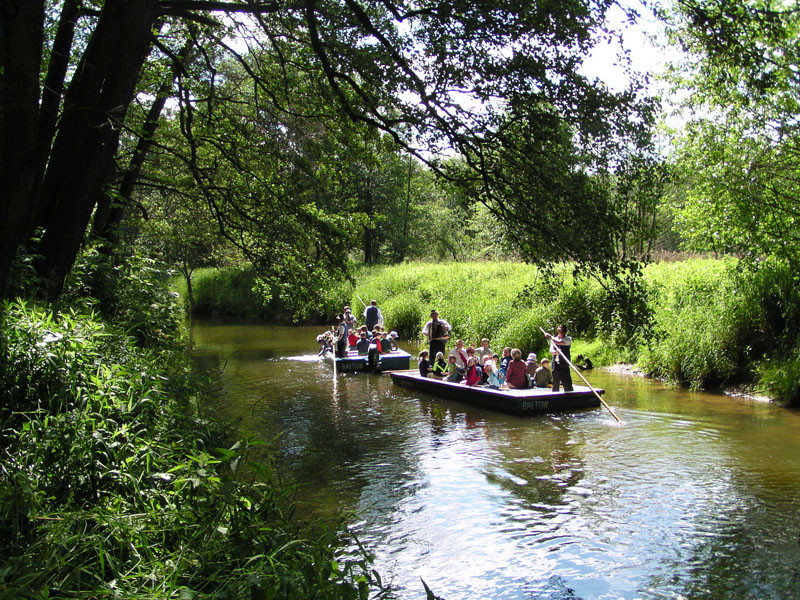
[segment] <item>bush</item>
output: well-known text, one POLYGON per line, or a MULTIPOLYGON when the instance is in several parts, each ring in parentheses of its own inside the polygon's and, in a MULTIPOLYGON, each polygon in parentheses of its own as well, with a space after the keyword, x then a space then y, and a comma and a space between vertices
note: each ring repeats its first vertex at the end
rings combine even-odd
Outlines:
POLYGON ((800 406, 800 352, 795 350, 794 355, 787 358, 770 360, 759 363, 756 368, 756 390, 773 398, 783 404, 796 406, 800 406))
POLYGON ((256 277, 252 268, 224 267, 226 268, 208 268, 196 270, 193 276, 193 287, 196 315, 217 316, 264 317, 269 316, 269 310, 263 301, 263 297, 255 292, 256 277))
POLYGON ((706 387, 732 381, 750 381, 757 364, 761 385, 782 391, 775 396, 785 398, 792 395, 789 391, 800 328, 800 295, 797 284, 797 277, 788 266, 768 262, 755 269, 746 269, 738 260, 708 260, 652 265, 645 270, 645 277, 651 289, 652 304, 655 316, 653 335, 641 352, 639 359, 640 364, 657 375, 673 380, 685 382, 694 387, 706 387))
MULTIPOLYGON (((294 286, 287 286, 285 290, 279 285, 272 285, 260 279, 251 267, 198 268, 193 275, 192 283, 195 303, 194 314, 198 316, 225 316, 243 318, 257 318, 271 322, 286 323, 293 322, 330 323, 352 293, 352 284, 348 281, 321 275, 315 279, 315 289, 304 297, 297 294, 294 286)), ((184 300, 184 307, 189 312, 188 290, 185 280, 175 278, 171 285, 184 300)))
POLYGON ((730 276, 729 264, 719 261, 693 261, 686 263, 664 263, 650 268, 646 271, 652 290, 654 317, 654 334, 640 356, 639 363, 648 371, 666 379, 685 382, 696 388, 728 381, 737 371, 737 323, 733 316, 739 312, 736 305, 743 300, 733 292, 735 285, 730 276))
MULTIPOLYGON (((31 305, 19 300, 2 306, 0 318, 0 462, 0 598, 90 597, 365 598, 380 592, 380 582, 365 556, 357 560, 338 560, 339 539, 335 532, 312 526, 302 528, 293 522, 292 489, 278 487, 267 466, 250 463, 251 445, 231 442, 231 431, 193 416, 192 406, 199 401, 200 382, 190 372, 188 358, 178 339, 164 341, 162 331, 176 331, 175 321, 159 321, 172 314, 167 295, 159 290, 149 295, 141 288, 141 306, 126 308, 124 303, 84 302, 110 312, 108 321, 93 311, 55 312, 51 307, 31 305)), ((89 287, 76 277, 69 292, 77 298, 89 287)), ((151 282, 152 272, 132 275, 130 286, 144 278, 151 282)), ((128 289, 121 280, 116 290, 128 289)))
POLYGON ((116 326, 135 339, 141 346, 152 346, 164 343, 174 343, 178 333, 178 306, 167 286, 171 273, 153 260, 134 254, 122 259, 102 253, 97 247, 90 247, 80 254, 72 271, 66 281, 64 290, 55 306, 56 310, 62 307, 66 310, 94 310, 105 323, 116 326))

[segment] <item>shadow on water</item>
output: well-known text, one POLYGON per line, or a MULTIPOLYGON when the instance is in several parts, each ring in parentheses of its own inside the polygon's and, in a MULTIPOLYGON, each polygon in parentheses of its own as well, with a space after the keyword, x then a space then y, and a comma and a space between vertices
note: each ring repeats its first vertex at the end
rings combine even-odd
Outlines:
POLYGON ((423 598, 420 578, 447 600, 474 598, 551 598, 797 598, 800 567, 800 414, 764 404, 666 387, 656 382, 597 371, 590 375, 626 424, 619 428, 605 411, 598 410, 520 418, 443 400, 394 386, 386 375, 339 374, 334 392, 332 367, 313 356, 315 329, 200 323, 194 333, 197 363, 218 371, 222 395, 214 409, 225 419, 237 421, 255 437, 276 440, 277 461, 282 472, 302 485, 301 500, 308 515, 334 521, 339 514, 349 514, 348 527, 375 553, 377 569, 396 586, 398 598, 423 598))

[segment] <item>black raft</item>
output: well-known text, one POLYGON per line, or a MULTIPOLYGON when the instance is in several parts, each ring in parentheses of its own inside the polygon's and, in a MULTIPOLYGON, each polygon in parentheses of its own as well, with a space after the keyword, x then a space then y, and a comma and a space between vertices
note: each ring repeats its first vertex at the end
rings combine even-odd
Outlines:
MULTIPOLYGON (((418 371, 397 371, 390 373, 394 384, 466 403, 482 406, 500 411, 516 414, 530 414, 600 407, 601 402, 590 387, 575 385, 572 392, 561 391, 555 392, 548 388, 512 389, 496 389, 480 386, 467 386, 462 383, 456 383, 434 378, 423 378, 418 371)), ((593 388, 599 394, 604 394, 604 389, 593 388)))

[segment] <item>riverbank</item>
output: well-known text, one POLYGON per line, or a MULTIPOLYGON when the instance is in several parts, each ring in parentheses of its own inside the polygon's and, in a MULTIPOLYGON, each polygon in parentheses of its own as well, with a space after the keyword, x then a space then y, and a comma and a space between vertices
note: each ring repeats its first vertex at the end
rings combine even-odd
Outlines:
POLYGON ((758 270, 747 270, 736 260, 695 259, 681 262, 651 264, 644 267, 635 294, 625 296, 611 282, 576 276, 571 265, 560 265, 547 272, 519 263, 421 264, 366 268, 358 274, 355 291, 347 301, 355 305, 359 298, 376 298, 388 324, 405 337, 416 337, 434 306, 453 327, 455 336, 472 343, 488 336, 494 349, 511 346, 542 355, 548 348, 539 328, 552 331, 557 323, 567 323, 575 340, 572 354, 590 356, 597 367, 629 363, 636 370, 695 389, 722 389, 733 386, 752 385, 756 395, 771 397, 784 405, 800 404, 800 348, 800 288, 793 273, 779 265, 764 262, 758 270))
POLYGON ((86 281, 74 282, 61 299, 68 310, 19 300, 0 306, 0 422, 2 437, 0 444, 0 591, 1 598, 89 597, 104 598, 205 597, 364 598, 381 592, 367 556, 342 559, 340 549, 346 542, 337 531, 296 521, 292 487, 281 484, 269 464, 254 462, 267 454, 263 442, 253 443, 204 414, 205 378, 193 371, 173 301, 159 272, 143 267, 103 282, 104 298, 82 298, 80 294, 91 287, 86 281))
MULTIPOLYGON (((723 387, 720 391, 726 395, 733 397, 746 399, 757 402, 769 403, 776 402, 776 398, 761 394, 755 392, 752 385, 747 386, 739 385, 731 385, 723 387)), ((612 365, 601 367, 601 370, 613 373, 631 376, 631 377, 654 378, 636 365, 627 363, 618 363, 612 365)))

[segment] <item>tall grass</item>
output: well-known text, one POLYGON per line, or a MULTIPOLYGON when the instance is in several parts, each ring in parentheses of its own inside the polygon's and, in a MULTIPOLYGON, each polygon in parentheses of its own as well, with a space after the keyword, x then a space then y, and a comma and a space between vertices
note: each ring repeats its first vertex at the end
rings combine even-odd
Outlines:
POLYGON ((745 367, 738 338, 746 324, 741 321, 743 304, 747 301, 746 295, 740 293, 739 282, 733 273, 734 261, 698 260, 684 263, 664 263, 649 266, 645 271, 654 317, 654 335, 642 349, 639 356, 641 366, 655 375, 678 381, 685 381, 696 387, 719 384, 742 374, 739 369, 745 367))
POLYGON ((800 396, 800 287, 797 275, 783 265, 767 262, 750 269, 735 259, 696 259, 647 265, 642 271, 640 308, 649 318, 637 334, 626 327, 627 312, 620 310, 617 290, 601 285, 597 280, 575 277, 570 265, 560 265, 549 271, 518 263, 419 263, 367 268, 357 274, 357 286, 350 301, 353 305, 376 298, 389 326, 408 339, 418 339, 432 307, 454 327, 453 335, 473 344, 488 336, 494 349, 510 346, 541 354, 548 349, 539 327, 552 331, 557 323, 566 323, 576 339, 573 354, 589 354, 597 365, 618 361, 635 362, 653 375, 699 388, 734 382, 751 382, 784 403, 797 403, 800 396))
POLYGON ((477 263, 448 263, 440 264, 408 263, 400 266, 367 268, 356 276, 358 283, 351 304, 361 303, 356 294, 366 302, 376 298, 389 326, 406 339, 417 339, 433 307, 453 328, 453 337, 463 338, 467 343, 479 343, 480 338, 489 337, 494 350, 509 346, 519 347, 524 351, 546 352, 547 345, 539 327, 552 331, 558 323, 566 323, 576 335, 595 337, 598 331, 597 304, 604 290, 597 281, 575 278, 570 267, 565 265, 548 272, 520 263, 496 262, 477 263))

